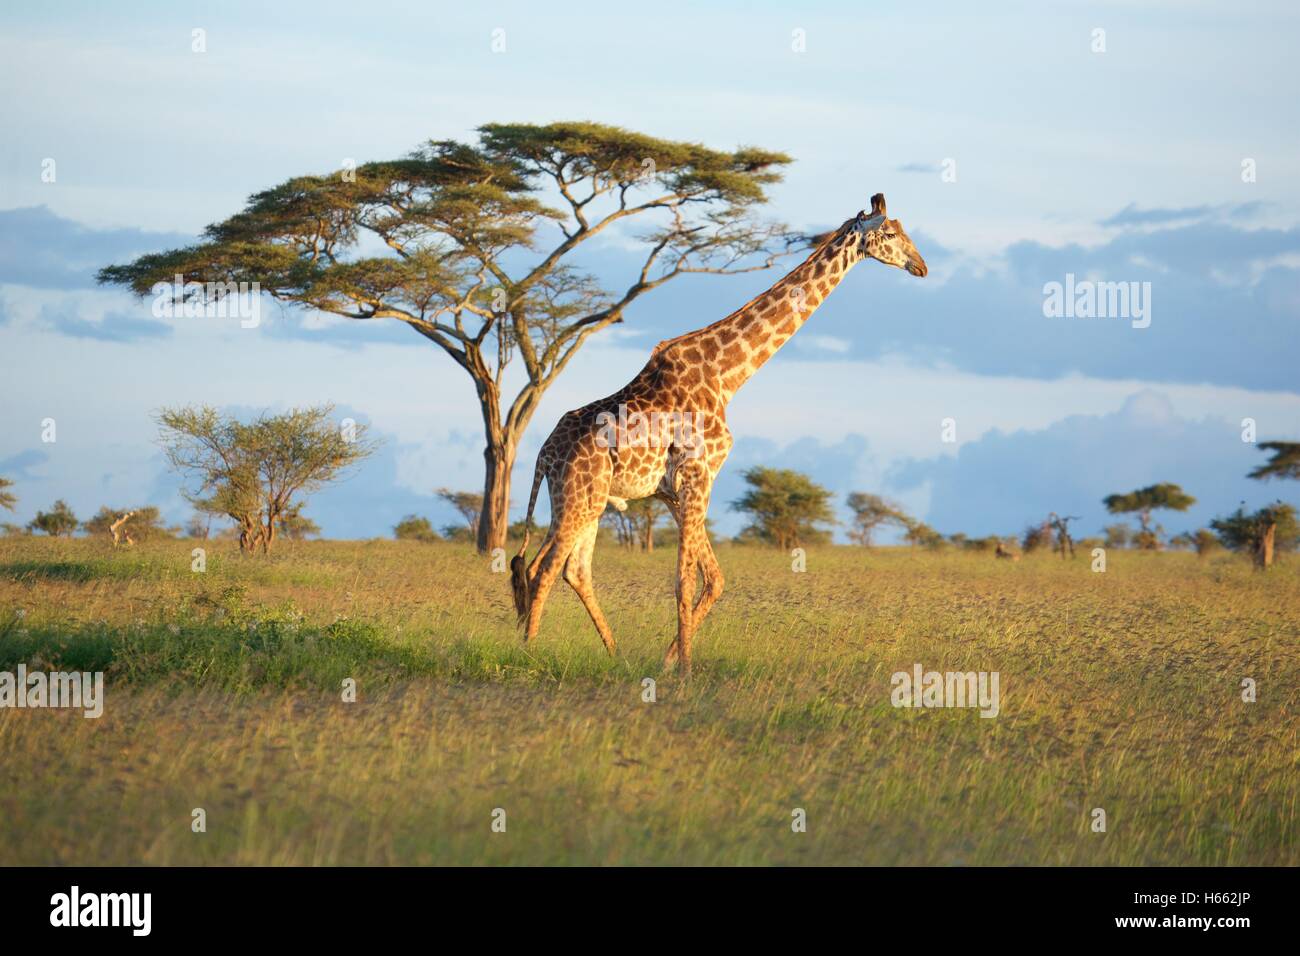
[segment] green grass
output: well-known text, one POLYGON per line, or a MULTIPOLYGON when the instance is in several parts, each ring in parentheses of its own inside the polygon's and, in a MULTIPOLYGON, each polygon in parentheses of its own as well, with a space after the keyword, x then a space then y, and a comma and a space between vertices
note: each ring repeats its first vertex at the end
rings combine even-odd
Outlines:
POLYGON ((674 553, 628 554, 602 543, 596 555, 597 589, 621 649, 608 659, 578 600, 561 584, 534 646, 520 643, 505 579, 463 546, 375 542, 290 544, 268 559, 246 559, 211 541, 206 573, 191 573, 190 541, 113 552, 93 542, 0 539, 0 665, 106 671, 105 716, 89 721, 69 711, 0 709, 0 864, 362 863, 1300 864, 1297 823, 1300 561, 1258 574, 1242 558, 1110 552, 1106 573, 1047 557, 1012 564, 977 555, 835 548, 810 551, 806 574, 777 551, 721 547, 728 591, 696 639, 696 673, 688 685, 660 674, 658 662, 674 629, 674 553), (920 662, 928 669, 1000 672, 1001 714, 892 708, 890 675, 920 662), (1107 810, 1107 833, 1090 832, 1092 808, 1107 810), (193 808, 207 810, 207 833, 190 831, 193 808), (807 811, 807 833, 790 832, 793 808, 807 811), (1257 680, 1258 702, 1242 702, 1241 681, 1257 680), (643 702, 643 678, 656 678, 658 702, 643 702), (507 832, 491 832, 492 810, 506 810, 507 832), (340 699, 346 678, 356 680, 358 701, 340 699))

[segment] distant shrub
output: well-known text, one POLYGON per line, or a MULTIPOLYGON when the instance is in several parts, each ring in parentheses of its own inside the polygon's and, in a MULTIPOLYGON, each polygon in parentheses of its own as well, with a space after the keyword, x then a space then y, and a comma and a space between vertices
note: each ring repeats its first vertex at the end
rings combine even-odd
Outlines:
POLYGON ((1026 528, 1021 540, 1021 550, 1027 554, 1042 549, 1052 547, 1052 527, 1045 522, 1040 524, 1032 524, 1026 528))
POLYGON ((924 522, 916 519, 907 519, 905 525, 904 540, 914 546, 923 547, 930 550, 940 550, 948 543, 942 534, 924 522))
POLYGON ((427 542, 439 541, 439 536, 427 518, 414 515, 408 515, 399 522, 393 529, 394 535, 398 540, 409 540, 427 542))
POLYGON ((53 537, 70 536, 78 529, 79 522, 71 508, 61 499, 56 501, 49 512, 38 511, 36 516, 27 527, 33 531, 40 531, 53 537))
POLYGON ((1103 528, 1104 538, 1104 546, 1109 549, 1122 549, 1128 547, 1133 538, 1133 529, 1129 525, 1122 523, 1116 523, 1103 528))

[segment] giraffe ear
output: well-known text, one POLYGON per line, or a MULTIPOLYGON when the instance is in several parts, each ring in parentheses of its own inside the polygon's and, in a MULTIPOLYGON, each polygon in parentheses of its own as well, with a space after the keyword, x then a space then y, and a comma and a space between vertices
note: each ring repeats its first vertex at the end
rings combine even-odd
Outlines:
POLYGON ((886 203, 883 193, 877 193, 871 197, 871 210, 872 216, 886 216, 886 203))

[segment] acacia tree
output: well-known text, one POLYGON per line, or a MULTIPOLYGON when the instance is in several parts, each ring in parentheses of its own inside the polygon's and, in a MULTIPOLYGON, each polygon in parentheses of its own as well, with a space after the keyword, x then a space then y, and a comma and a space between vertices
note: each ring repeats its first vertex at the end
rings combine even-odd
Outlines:
POLYGON ((622 320, 631 303, 683 273, 736 273, 769 267, 793 238, 784 228, 752 217, 790 157, 754 147, 723 152, 585 121, 548 124, 490 124, 479 127, 477 142, 431 141, 404 159, 364 164, 335 174, 297 177, 251 197, 244 211, 207 229, 202 243, 100 270, 98 281, 124 285, 143 297, 178 276, 195 286, 173 290, 174 298, 189 301, 222 294, 233 283, 254 283, 276 300, 356 320, 388 318, 404 323, 443 350, 471 378, 484 424, 485 479, 477 542, 481 551, 504 546, 508 523, 509 481, 519 441, 543 394, 592 334, 622 320), (637 223, 643 255, 623 291, 608 292, 574 263, 575 253, 601 233, 637 223), (516 357, 523 366, 523 383, 512 399, 503 393, 506 368, 516 357))
POLYGON ((618 543, 630 549, 638 549, 648 553, 654 550, 656 530, 662 518, 669 514, 667 506, 659 499, 651 497, 627 502, 624 510, 620 511, 610 506, 602 516, 602 520, 614 530, 618 543))
POLYGON ((16 496, 7 490, 13 486, 13 481, 0 476, 0 507, 6 510, 13 511, 17 500, 16 496))
POLYGON ((1160 483, 1132 491, 1126 494, 1112 494, 1103 499, 1103 503, 1111 514, 1137 513, 1140 524, 1140 529, 1135 539, 1138 547, 1148 550, 1158 549, 1160 529, 1151 525, 1151 513, 1155 510, 1185 511, 1196 502, 1195 498, 1185 493, 1176 483, 1160 483))
POLYGON ((71 536, 78 528, 79 522, 74 513, 64 500, 58 499, 54 504, 49 512, 38 511, 34 519, 28 525, 29 530, 44 532, 52 537, 71 536))
MULTIPOLYGON (((471 540, 477 541, 482 512, 483 496, 478 493, 466 491, 453 491, 447 488, 440 488, 435 491, 437 496, 457 511, 466 524, 469 536, 471 540)), ((460 533, 465 533, 461 528, 460 533)))
POLYGON ((1061 516, 1054 512, 1050 512, 1047 521, 1056 532, 1054 548, 1060 554, 1063 559, 1067 557, 1074 559, 1075 555, 1074 541, 1068 530, 1069 521, 1078 520, 1078 516, 1061 516))
POLYGON ((893 524, 905 529, 909 527, 912 520, 899 505, 879 495, 862 492, 851 492, 845 502, 853 513, 852 523, 848 532, 849 539, 864 547, 869 547, 874 533, 883 526, 893 524))
POLYGON ((750 489, 730 506, 735 510, 750 513, 752 522, 745 532, 784 550, 810 543, 819 543, 829 540, 829 531, 818 526, 835 522, 829 503, 832 492, 813 482, 807 475, 791 470, 755 466, 742 474, 750 489))
MULTIPOLYGON (((1247 477, 1260 480, 1278 478, 1295 480, 1300 479, 1300 443, 1271 441, 1260 443, 1259 449, 1273 453, 1270 460, 1251 471, 1247 477)), ((1263 568, 1272 566, 1278 527, 1288 516, 1285 505, 1279 502, 1274 505, 1263 509, 1255 516, 1258 526, 1258 539, 1255 549, 1256 563, 1263 568)), ((1294 509, 1288 514, 1294 519, 1294 509)))
POLYGON ((1256 566, 1263 571, 1273 564, 1275 551, 1294 551, 1300 536, 1300 528, 1297 524, 1296 510, 1292 505, 1278 501, 1253 513, 1247 513, 1243 506, 1227 517, 1214 519, 1210 524, 1225 546, 1234 551, 1246 551, 1250 553, 1256 566))
POLYGON ((270 552, 279 530, 288 522, 295 533, 310 530, 294 497, 312 493, 372 453, 376 445, 365 437, 365 425, 336 426, 330 419, 334 407, 326 405, 276 415, 263 413, 247 424, 208 407, 165 409, 159 414, 160 442, 171 466, 195 483, 195 490, 186 494, 198 510, 231 518, 239 528, 240 551, 250 551, 260 544, 263 553, 270 552))
POLYGON ((921 520, 912 518, 908 520, 905 526, 904 539, 909 545, 924 547, 932 550, 936 550, 942 547, 945 540, 942 534, 921 520))

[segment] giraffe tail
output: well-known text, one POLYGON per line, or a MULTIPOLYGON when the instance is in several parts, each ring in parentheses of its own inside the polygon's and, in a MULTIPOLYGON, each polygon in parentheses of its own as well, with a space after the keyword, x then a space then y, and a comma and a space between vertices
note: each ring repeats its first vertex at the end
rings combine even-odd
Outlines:
POLYGON ((527 577, 525 554, 530 538, 533 514, 541 483, 544 476, 540 456, 536 467, 526 514, 523 541, 517 554, 511 560, 511 580, 514 602, 518 617, 517 623, 520 627, 525 623, 531 604, 529 587, 527 577))

